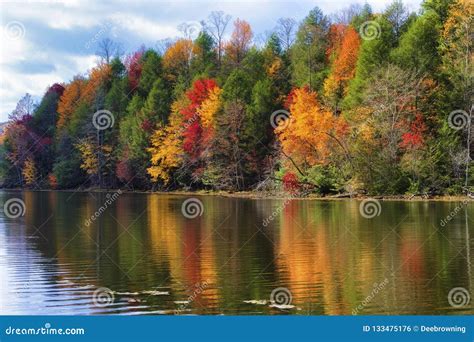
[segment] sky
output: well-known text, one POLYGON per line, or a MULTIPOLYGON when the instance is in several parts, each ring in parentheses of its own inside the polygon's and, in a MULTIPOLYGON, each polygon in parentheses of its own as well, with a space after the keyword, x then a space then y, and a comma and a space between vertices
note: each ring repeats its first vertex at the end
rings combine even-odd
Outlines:
MULTIPOLYGON (((133 51, 144 45, 148 47, 156 47, 159 40, 167 38, 176 38, 183 35, 177 28, 180 23, 195 25, 200 21, 206 19, 210 12, 218 10, 249 22, 257 38, 272 30, 276 25, 278 18, 289 17, 299 21, 305 17, 311 9, 318 5, 328 16, 354 3, 369 3, 375 12, 383 10, 393 0, 312 0, 289 1, 279 0, 252 0, 230 1, 226 0, 212 1, 207 0, 141 1, 108 0, 104 1, 82 0, 0 0, 0 21, 2 29, 2 40, 0 47, 0 122, 5 122, 18 101, 26 93, 30 93, 38 102, 50 84, 70 81, 76 74, 84 74, 99 61, 96 55, 98 42, 107 37, 121 43, 125 52, 133 51)), ((410 10, 418 11, 421 0, 403 0, 410 10)), ((229 24, 228 35, 232 28, 229 24)))

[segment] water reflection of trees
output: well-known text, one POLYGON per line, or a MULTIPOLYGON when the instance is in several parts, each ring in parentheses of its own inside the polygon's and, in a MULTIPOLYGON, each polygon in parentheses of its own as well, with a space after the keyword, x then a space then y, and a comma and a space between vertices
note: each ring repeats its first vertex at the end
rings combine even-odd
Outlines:
MULTIPOLYGON (((172 301, 187 298, 194 287, 205 282, 208 286, 190 307, 202 313, 234 313, 240 310, 253 310, 242 304, 244 299, 267 299, 272 289, 278 286, 288 287, 293 295, 294 304, 303 309, 300 313, 327 314, 348 314, 371 292, 374 285, 388 279, 388 284, 361 313, 442 313, 448 290, 456 285, 471 288, 469 229, 469 218, 460 215, 441 231, 439 223, 454 207, 456 203, 412 202, 383 202, 381 216, 367 220, 360 215, 357 201, 336 201, 332 202, 292 200, 283 205, 284 200, 250 200, 214 197, 201 197, 205 208, 203 216, 190 220, 181 215, 181 204, 185 197, 148 194, 138 195, 124 194, 97 220, 88 226, 83 223, 103 204, 105 194, 41 192, 25 192, 24 197, 27 209, 25 216, 25 234, 38 236, 29 244, 53 262, 58 271, 52 281, 67 277, 79 283, 110 287, 119 290, 135 291, 160 287, 169 289, 172 298, 150 300, 152 304, 169 306, 172 301), (261 223, 279 207, 284 206, 266 227, 261 223)), ((266 313, 275 312, 265 307, 258 309, 266 313)))

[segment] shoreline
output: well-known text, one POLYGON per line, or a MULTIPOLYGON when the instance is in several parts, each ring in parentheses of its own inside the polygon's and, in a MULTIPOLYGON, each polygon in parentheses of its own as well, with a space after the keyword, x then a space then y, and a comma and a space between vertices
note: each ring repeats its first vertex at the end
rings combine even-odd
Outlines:
POLYGON ((84 189, 34 189, 16 188, 14 189, 0 188, 0 191, 7 192, 20 192, 24 191, 39 192, 61 192, 100 193, 111 193, 120 191, 126 194, 145 194, 168 195, 191 196, 211 196, 231 198, 254 199, 271 199, 284 200, 290 198, 294 200, 307 200, 330 201, 374 199, 384 201, 427 202, 434 201, 449 201, 454 202, 474 200, 466 195, 444 195, 428 197, 409 195, 376 195, 372 196, 360 194, 340 194, 324 196, 312 195, 304 197, 293 197, 287 193, 273 193, 273 194, 248 191, 235 192, 221 191, 208 191, 204 190, 192 191, 179 190, 167 191, 135 190, 113 189, 100 189, 96 188, 84 189))

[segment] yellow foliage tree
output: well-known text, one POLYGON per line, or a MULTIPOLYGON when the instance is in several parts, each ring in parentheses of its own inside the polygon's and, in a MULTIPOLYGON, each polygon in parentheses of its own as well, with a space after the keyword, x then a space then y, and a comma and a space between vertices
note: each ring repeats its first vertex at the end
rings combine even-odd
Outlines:
POLYGON ((267 68, 267 75, 272 78, 276 77, 280 72, 282 68, 283 64, 281 59, 280 57, 276 57, 267 68))
POLYGON ((93 175, 98 173, 98 159, 96 150, 92 143, 87 141, 82 141, 74 146, 80 151, 82 160, 81 169, 85 170, 87 174, 93 175))
POLYGON ((208 96, 202 103, 197 110, 197 112, 200 117, 201 122, 203 129, 214 128, 215 120, 215 116, 218 111, 220 107, 220 96, 222 92, 221 87, 215 87, 209 92, 208 96))
POLYGON ((27 185, 32 185, 35 183, 36 179, 37 170, 35 164, 35 163, 32 157, 28 157, 25 162, 23 167, 22 174, 27 185))
POLYGON ((184 70, 188 70, 190 66, 192 60, 195 56, 199 54, 200 49, 192 40, 188 39, 179 39, 172 45, 167 49, 163 57, 163 66, 167 72, 167 76, 171 81, 175 81, 180 72, 184 70))
POLYGON ((473 37, 474 17, 474 2, 471 0, 458 0, 453 3, 450 8, 449 15, 444 25, 441 37, 441 49, 444 62, 442 67, 449 77, 453 86, 463 95, 463 99, 468 111, 472 101, 472 85, 474 81, 474 41, 473 37))
MULTIPOLYGON (((80 151, 81 155, 82 162, 81 167, 87 174, 92 175, 97 175, 99 171, 98 147, 93 143, 89 141, 84 140, 74 146, 80 151)), ((101 147, 101 152, 104 158, 108 160, 110 155, 112 151, 112 147, 109 145, 105 145, 101 147)))
POLYGON ((181 112, 186 99, 182 98, 174 102, 172 106, 172 112, 169 118, 169 125, 158 127, 153 133, 151 137, 151 147, 147 149, 151 155, 151 167, 147 169, 148 173, 154 182, 163 181, 166 185, 170 180, 170 176, 172 171, 180 166, 182 162, 183 149, 182 146, 182 132, 183 128, 182 126, 183 118, 181 112))

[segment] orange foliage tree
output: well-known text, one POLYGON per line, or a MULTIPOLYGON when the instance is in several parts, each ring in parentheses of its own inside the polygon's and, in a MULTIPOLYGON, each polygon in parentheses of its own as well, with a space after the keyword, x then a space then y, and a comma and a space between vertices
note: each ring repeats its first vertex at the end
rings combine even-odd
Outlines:
POLYGON ((250 24, 243 20, 237 19, 234 23, 234 30, 231 36, 230 40, 227 44, 225 49, 227 57, 234 63, 238 64, 241 62, 249 48, 253 37, 253 35, 250 24))
POLYGON ((67 126, 74 112, 80 103, 84 102, 88 104, 92 104, 97 94, 97 90, 110 78, 111 72, 110 65, 104 63, 99 65, 91 70, 88 79, 85 79, 81 77, 77 77, 70 83, 66 86, 58 104, 58 113, 57 128, 61 130, 63 128, 67 126))
POLYGON ((71 83, 67 84, 63 93, 59 101, 57 111, 58 113, 57 128, 60 129, 64 128, 70 120, 73 113, 76 108, 78 101, 80 100, 85 88, 86 82, 82 77, 76 77, 71 83))
POLYGON ((88 103, 88 104, 92 104, 97 94, 98 89, 106 82, 110 79, 111 75, 111 68, 109 64, 103 63, 97 66, 90 71, 88 80, 85 86, 83 94, 81 95, 82 99, 88 103))
POLYGON ((331 154, 337 146, 343 147, 343 139, 348 129, 348 126, 344 118, 335 116, 329 111, 322 107, 317 98, 317 94, 307 88, 299 88, 292 91, 292 97, 289 106, 290 113, 289 122, 284 121, 275 129, 284 154, 292 159, 295 165, 301 165, 309 167, 319 164, 327 164, 330 159, 331 154))
MULTIPOLYGON (((324 95, 335 108, 337 111, 337 106, 340 100, 345 96, 348 83, 355 75, 355 69, 357 61, 359 49, 361 44, 359 35, 352 27, 348 27, 344 30, 340 43, 334 42, 331 47, 330 51, 335 55, 334 61, 331 68, 331 72, 329 76, 325 81, 324 86, 324 95)), ((337 38, 337 34, 333 33, 337 38)))

